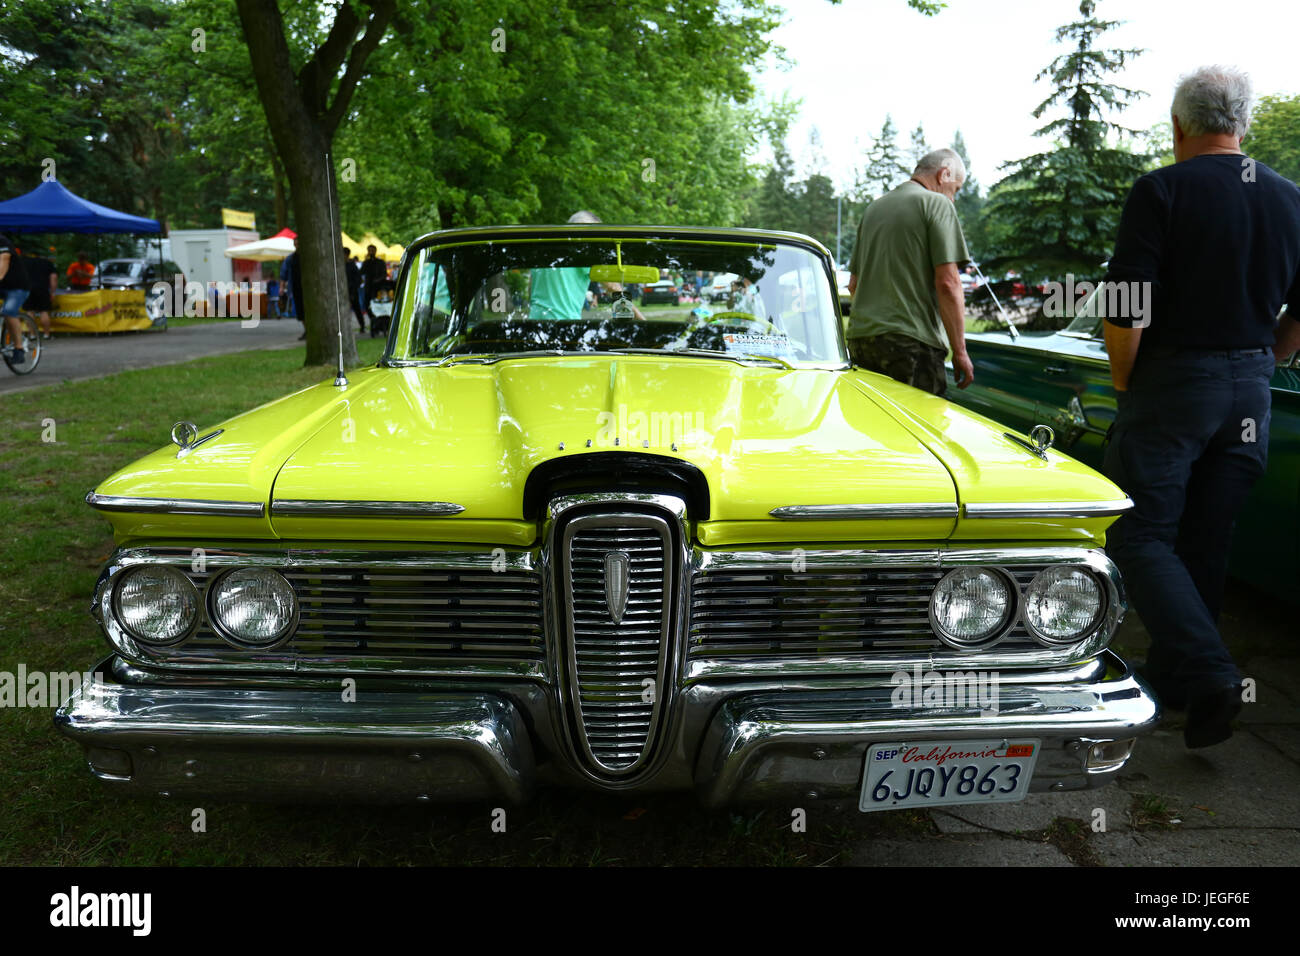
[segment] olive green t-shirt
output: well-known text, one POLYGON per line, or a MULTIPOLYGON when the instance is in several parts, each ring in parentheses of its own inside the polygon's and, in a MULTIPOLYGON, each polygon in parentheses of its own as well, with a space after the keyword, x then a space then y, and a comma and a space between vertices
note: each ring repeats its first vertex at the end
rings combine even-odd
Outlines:
POLYGON ((910 180, 870 204, 861 221, 851 271, 858 278, 847 329, 848 338, 870 337, 890 332, 905 334, 927 344, 947 350, 948 344, 938 309, 933 269, 948 262, 961 263, 970 259, 953 201, 910 180))

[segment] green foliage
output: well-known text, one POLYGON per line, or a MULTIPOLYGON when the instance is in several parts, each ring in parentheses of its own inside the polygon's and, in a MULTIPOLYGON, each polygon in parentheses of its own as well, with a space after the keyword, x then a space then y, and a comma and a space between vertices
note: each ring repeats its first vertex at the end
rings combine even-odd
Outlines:
POLYGON ((1094 18, 1094 0, 1085 0, 1079 5, 1082 19, 1057 29, 1057 41, 1073 43, 1071 51, 1054 59, 1037 77, 1051 81, 1056 89, 1033 111, 1036 119, 1058 104, 1067 112, 1036 130, 1036 135, 1053 140, 1052 149, 1004 165, 1011 172, 991 189, 986 215, 989 252, 1002 263, 1010 264, 1034 276, 1055 276, 1069 271, 1081 277, 1096 277, 1109 254, 1125 198, 1134 180, 1149 168, 1150 155, 1133 151, 1131 131, 1106 118, 1108 113, 1124 109, 1140 93, 1106 82, 1107 74, 1119 69, 1142 51, 1098 49, 1098 38, 1119 23, 1094 18))
POLYGON ((1247 153, 1285 177, 1300 184, 1300 96, 1285 97, 1273 95, 1262 97, 1254 110, 1251 127, 1242 147, 1247 153))
POLYGON ((880 197, 907 179, 911 172, 897 143, 897 130, 891 116, 887 114, 880 132, 875 138, 867 154, 865 167, 859 173, 856 199, 864 206, 872 199, 880 197))
POLYGON ((922 124, 919 123, 910 135, 909 152, 908 157, 912 169, 914 169, 921 159, 931 151, 931 147, 927 144, 927 140, 922 124))
POLYGON ((954 200, 958 216, 972 257, 979 263, 988 253, 987 230, 985 214, 986 199, 977 180, 971 172, 971 160, 961 131, 957 129, 950 147, 960 156, 967 170, 967 178, 954 200))

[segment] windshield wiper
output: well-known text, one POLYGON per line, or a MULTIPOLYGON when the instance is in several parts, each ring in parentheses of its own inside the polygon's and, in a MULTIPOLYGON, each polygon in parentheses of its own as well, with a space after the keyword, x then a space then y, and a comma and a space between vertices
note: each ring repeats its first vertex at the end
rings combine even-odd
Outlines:
POLYGON ((673 349, 635 348, 617 348, 603 351, 622 354, 665 355, 680 355, 690 357, 715 358, 733 361, 745 365, 760 363, 787 369, 795 368, 790 362, 774 356, 696 348, 673 349))

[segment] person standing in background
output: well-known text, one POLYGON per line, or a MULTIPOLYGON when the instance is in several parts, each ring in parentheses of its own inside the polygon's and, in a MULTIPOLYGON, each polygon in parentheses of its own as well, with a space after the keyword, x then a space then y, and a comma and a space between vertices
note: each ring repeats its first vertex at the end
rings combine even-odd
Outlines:
POLYGON ((361 273, 358 264, 349 256, 347 248, 343 245, 342 249, 344 262, 344 267, 349 303, 352 311, 358 322, 360 332, 364 334, 366 327, 360 302, 361 288, 361 273))
POLYGON ((58 271, 53 262, 47 258, 37 255, 24 256, 23 263, 29 285, 29 295, 24 306, 27 311, 36 315, 42 337, 47 340, 51 338, 51 323, 52 297, 57 289, 58 271))
POLYGON ((66 271, 69 289, 75 293, 86 292, 90 290, 93 278, 96 273, 96 266, 89 261, 89 253, 81 250, 77 255, 77 259, 70 265, 66 271))
POLYGON ((379 283, 387 279, 387 267, 385 262, 377 256, 377 247, 372 244, 367 247, 367 256, 360 266, 361 277, 363 284, 361 292, 362 298, 360 304, 364 312, 368 300, 372 297, 379 283))
POLYGON ((958 267, 970 258, 953 201, 967 174, 961 157, 951 149, 938 149, 921 158, 910 180, 870 204, 861 219, 848 288, 853 297, 846 339, 853 364, 942 397, 947 392, 945 357, 950 346, 957 387, 969 387, 975 375, 965 346, 965 300, 958 267))
POLYGON ((1248 77, 1236 70, 1207 66, 1181 79, 1171 105, 1175 163, 1139 177, 1126 200, 1104 283, 1113 314, 1105 314, 1104 338, 1118 405, 1102 468, 1134 503, 1107 531, 1106 550, 1120 570, 1131 601, 1151 636, 1148 657, 1138 671, 1165 706, 1188 711, 1183 737, 1188 748, 1206 747, 1228 740, 1243 703, 1242 676, 1218 629, 1234 520, 1267 463, 1272 397, 1269 384, 1277 363, 1300 347, 1300 188, 1240 150, 1250 123, 1252 93, 1248 77), (1139 310, 1128 305, 1139 299, 1149 304, 1139 310))

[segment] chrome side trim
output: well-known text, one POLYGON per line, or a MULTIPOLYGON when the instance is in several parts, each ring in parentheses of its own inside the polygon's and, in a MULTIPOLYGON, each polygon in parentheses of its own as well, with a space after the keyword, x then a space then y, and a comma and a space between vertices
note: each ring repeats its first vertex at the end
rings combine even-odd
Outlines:
POLYGON ((958 518, 958 506, 954 503, 909 503, 891 504, 873 503, 869 504, 832 504, 783 506, 772 509, 769 513, 771 517, 788 520, 883 520, 925 518, 958 518))
POLYGON ((261 502, 247 502, 189 499, 156 498, 104 495, 91 491, 85 498, 86 503, 97 510, 108 512, 153 513, 233 517, 262 517, 265 513, 265 504, 261 502))
POLYGON ((272 516, 348 517, 353 516, 403 518, 423 518, 452 516, 466 511, 464 506, 450 502, 430 501, 333 500, 273 499, 271 506, 272 516))
POLYGON ((1119 515, 1135 506, 1131 499, 1125 498, 1118 501, 1088 502, 1047 502, 1026 504, 1022 502, 994 503, 968 503, 963 506, 963 516, 970 519, 1031 518, 1079 518, 1102 517, 1119 515))

